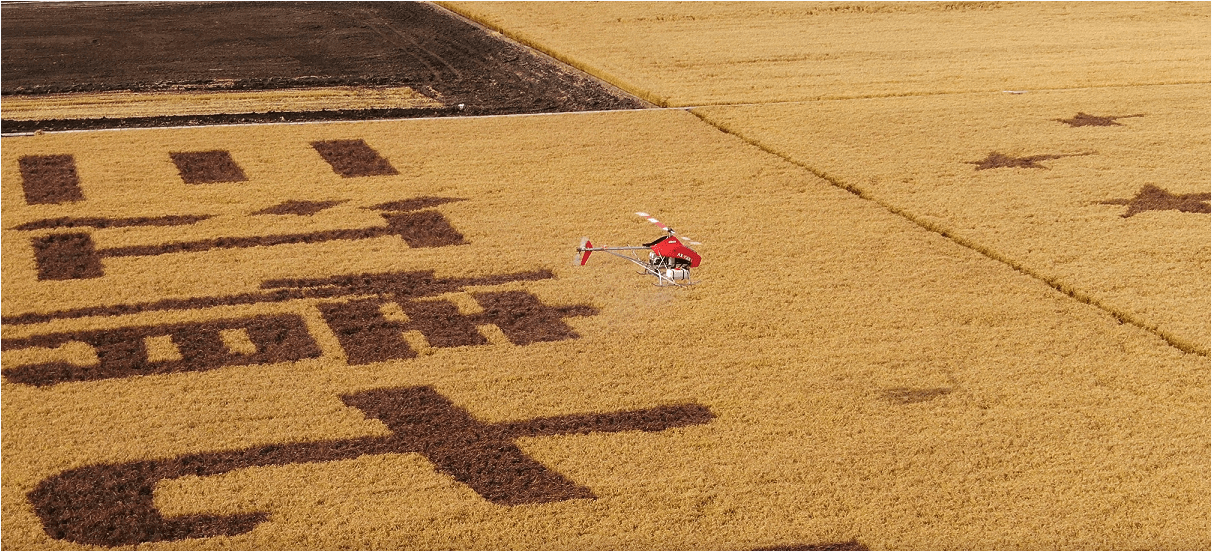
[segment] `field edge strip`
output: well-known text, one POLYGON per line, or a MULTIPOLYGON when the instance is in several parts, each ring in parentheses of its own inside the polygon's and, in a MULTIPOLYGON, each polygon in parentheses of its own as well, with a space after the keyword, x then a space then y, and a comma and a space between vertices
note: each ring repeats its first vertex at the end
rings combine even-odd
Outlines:
POLYGON ((432 108, 347 109, 308 111, 277 111, 207 115, 180 115, 101 118, 29 120, 7 119, 0 120, 0 134, 11 135, 34 133, 39 131, 50 132, 136 129, 137 128, 196 127, 241 124, 317 122, 355 122, 400 119, 413 119, 457 116, 462 114, 457 105, 432 108))
POLYGON ((1039 88, 1028 88, 1020 90, 1004 90, 995 88, 947 89, 901 92, 876 93, 848 95, 825 95, 764 101, 738 102, 724 99, 711 101, 696 102, 692 105, 670 104, 669 109, 692 109, 718 107, 772 106, 823 102, 909 98, 919 98, 939 96, 998 94, 1022 94, 1107 89, 1206 85, 1212 85, 1212 81, 1202 80, 1161 82, 1093 84, 1039 88))
POLYGON ((165 116, 209 116, 236 113, 299 112, 332 110, 345 111, 384 109, 408 109, 441 108, 445 105, 406 86, 372 88, 348 86, 301 89, 166 91, 124 91, 85 93, 21 95, 12 94, 3 96, 4 119, 15 121, 39 121, 85 119, 120 119, 165 116))
POLYGON ((1057 279, 1043 275, 1015 260, 963 236, 940 224, 923 219, 910 212, 875 197, 865 190, 848 183, 839 178, 797 160, 754 139, 748 137, 724 124, 711 120, 708 116, 693 109, 685 109, 705 123, 752 146, 782 159, 815 175, 832 185, 855 195, 864 200, 870 201, 926 230, 939 235, 961 246, 972 250, 990 259, 1006 265, 1020 273, 1042 282, 1057 291, 1075 300, 1102 310, 1120 322, 1130 324, 1155 335, 1171 346, 1185 353, 1206 357, 1210 356, 1209 349, 1175 336, 1155 325, 1147 323, 1133 315, 1106 305, 1091 295, 1064 283, 1057 279))

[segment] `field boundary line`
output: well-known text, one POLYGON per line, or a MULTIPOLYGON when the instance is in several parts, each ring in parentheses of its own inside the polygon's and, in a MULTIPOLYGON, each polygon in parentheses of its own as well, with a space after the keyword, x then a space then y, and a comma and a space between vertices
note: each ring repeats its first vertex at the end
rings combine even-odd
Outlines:
POLYGON ((1051 277, 1046 276, 1005 255, 961 235, 943 225, 923 219, 908 211, 875 197, 871 193, 826 172, 801 162, 758 141, 745 136, 721 123, 713 121, 703 114, 690 109, 690 113, 708 125, 805 170, 834 186, 880 206, 926 230, 939 235, 961 246, 972 250, 990 259, 1006 265, 1020 273, 1042 282, 1057 291, 1073 299, 1104 311, 1122 324, 1130 324, 1155 335, 1171 346, 1185 353, 1206 357, 1210 356, 1209 350, 1174 335, 1131 314, 1123 312, 1103 303, 1091 295, 1051 277))
POLYGON ((1112 88, 1130 88, 1205 85, 1212 85, 1212 81, 1180 81, 1176 82, 1125 84, 1114 84, 1079 86, 1046 88, 1030 88, 1015 90, 978 89, 964 90, 948 90, 896 93, 890 93, 796 99, 761 102, 740 102, 730 103, 726 101, 705 103, 689 106, 671 106, 670 109, 693 109, 719 107, 771 106, 820 102, 909 98, 917 98, 937 96, 991 94, 1008 94, 1017 95, 1035 93, 1105 89, 1112 88))
POLYGON ((373 123, 445 120, 451 121, 480 119, 580 115, 591 115, 632 112, 686 111, 692 108, 652 108, 609 109, 586 111, 572 111, 459 116, 447 115, 416 117, 404 117, 357 119, 287 121, 245 122, 189 125, 155 126, 84 129, 46 130, 0 133, 2 138, 33 136, 43 134, 85 133, 132 131, 146 131, 180 129, 192 129, 234 127, 250 127, 280 125, 362 124, 373 123))
MULTIPOLYGON (((167 129, 208 128, 244 126, 326 124, 338 124, 372 122, 395 122, 417 120, 480 118, 520 117, 611 113, 616 112, 677 110, 692 112, 697 109, 728 107, 742 107, 796 105, 823 102, 973 94, 990 94, 1048 92, 1110 88, 1123 88, 1169 86, 1212 85, 1212 81, 1069 87, 1038 89, 1027 89, 1020 91, 1000 91, 988 90, 879 95, 762 102, 703 104, 699 105, 666 107, 652 104, 640 97, 635 99, 651 107, 578 111, 566 111, 455 116, 443 115, 397 117, 345 118, 292 121, 257 121, 222 123, 209 123, 186 125, 140 126, 109 128, 86 128, 53 130, 6 132, 0 133, 0 137, 20 137, 51 133, 98 132, 167 129)), ((604 86, 635 98, 635 95, 593 75, 588 75, 604 86)), ((535 51, 537 55, 547 56, 541 52, 535 51)), ((451 111, 458 108, 445 108, 451 111)), ((478 24, 470 20, 470 24, 478 24)))

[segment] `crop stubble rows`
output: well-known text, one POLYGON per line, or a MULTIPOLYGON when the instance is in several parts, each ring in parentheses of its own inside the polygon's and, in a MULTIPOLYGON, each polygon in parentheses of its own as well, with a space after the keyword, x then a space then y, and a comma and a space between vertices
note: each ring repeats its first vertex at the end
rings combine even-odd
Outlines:
POLYGON ((748 104, 833 99, 989 91, 1147 85, 1208 82, 1209 8, 1196 2, 1166 5, 1063 3, 1041 5, 993 2, 969 3, 648 3, 620 2, 603 6, 583 3, 445 2, 441 4, 658 105, 670 107, 748 104))
MULTIPOLYGON (((1110 542, 1100 524, 1165 520, 1113 538, 1115 545, 1197 542, 1207 469, 1201 446, 1206 398, 1188 393, 1207 384, 1197 361, 1050 291, 1046 286, 948 242, 677 111, 585 115, 572 127, 557 117, 124 132, 7 138, 3 168, 5 304, 5 541, 23 546, 54 545, 23 496, 67 469, 165 469, 149 519, 189 524, 231 515, 253 530, 212 541, 222 547, 362 546, 408 547, 759 547, 811 542, 853 546, 1046 545, 1054 534, 1091 546, 1110 542), (518 439, 521 454, 592 494, 531 508, 501 507, 426 451, 421 459, 373 446, 370 455, 310 452, 390 437, 340 398, 372 389, 436 396, 485 425, 617 412, 696 412, 682 428, 518 439), (101 259, 101 276, 40 281, 31 244, 39 236, 87 230, 100 250, 274 235, 311 235, 383 224, 383 211, 437 213, 463 237, 460 244, 413 248, 398 235, 237 247, 210 247, 101 259), (561 254, 583 233, 634 243, 651 237, 651 227, 624 216, 644 206, 692 235, 711 235, 703 287, 673 294, 647 285, 624 266, 605 262, 574 268, 561 254), (39 335, 73 335, 88 341, 114 327, 132 328, 147 349, 109 358, 206 369, 28 385, 10 378, 10 344, 39 335), (203 323, 251 317, 308 333, 316 351, 270 363, 195 357, 193 335, 232 352, 264 342, 264 326, 203 323), (20 157, 70 154, 81 201, 42 204, 23 201, 20 157), (172 152, 226 152, 245 180, 188 183, 172 152), (314 144, 363 145, 397 174, 346 176, 314 144), (567 331, 528 341, 510 329, 510 314, 554 310, 567 331), (390 282, 404 276, 454 284, 417 298, 347 286, 390 282), (185 479, 172 462, 220 462, 218 454, 246 469, 206 468, 185 479), (294 460, 238 460, 274 444, 303 455, 294 460), (1114 513, 1102 506, 1125 491, 1151 498, 1114 513), (529 298, 538 309, 494 306, 493 297, 529 298), (199 309, 188 297, 231 297, 199 309), (767 259, 777 271, 753 272, 752 259, 767 259), (338 520, 345 530, 317 530, 317 520, 338 520), (1143 448, 1164 461, 1152 465, 1131 451, 1143 448), (156 227, 138 223, 167 215, 182 217, 156 227), (1083 521, 1080 525, 1056 521, 1058 508, 1083 521), (148 341, 153 325, 174 339, 148 341), (1040 501, 1042 488, 1070 489, 1040 501), (922 511, 945 522, 921 524, 922 511)), ((136 540, 181 534, 155 523, 125 534, 136 540)), ((402 437, 399 451, 446 444, 428 441, 402 437)))
POLYGON ((1062 292, 1098 306, 1122 320, 1153 331, 1183 351, 1207 356, 1209 348, 1209 291, 1208 184, 1208 129, 1189 123, 1207 118, 1207 86, 1191 85, 1145 90, 1138 88, 1043 92, 1030 95, 993 94, 865 100, 859 113, 843 102, 755 107, 719 107, 696 110, 705 120, 815 172, 924 226, 1043 280, 1062 292), (1079 108, 1112 114, 1147 105, 1149 113, 1114 125, 1071 125, 1079 108))

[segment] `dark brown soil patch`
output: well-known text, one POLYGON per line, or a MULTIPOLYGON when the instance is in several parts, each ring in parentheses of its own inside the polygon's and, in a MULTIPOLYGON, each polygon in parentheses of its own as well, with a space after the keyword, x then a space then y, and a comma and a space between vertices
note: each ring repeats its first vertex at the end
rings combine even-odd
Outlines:
POLYGON ((409 301, 401 304, 402 309, 409 318, 408 328, 420 331, 426 338, 430 346, 437 348, 485 345, 489 341, 477 330, 477 318, 461 315, 456 305, 447 301, 409 301))
POLYGON ((883 394, 890 401, 901 404, 911 404, 930 401, 936 398, 950 394, 953 390, 949 388, 905 388, 894 388, 885 390, 883 394))
POLYGON ((453 228, 445 216, 436 211, 423 210, 403 213, 385 213, 381 215, 387 222, 387 226, 329 230, 306 233, 243 237, 224 237, 194 241, 97 249, 89 233, 57 234, 33 239, 39 280, 55 280, 97 278, 105 275, 100 261, 104 257, 156 256, 174 253, 199 252, 220 249, 264 247, 288 244, 313 243, 342 240, 356 240, 392 236, 399 237, 412 248, 442 247, 467 244, 463 235, 453 228))
POLYGON ((32 347, 56 347, 71 341, 78 341, 92 345, 100 362, 90 366, 79 366, 63 362, 27 365, 4 370, 4 377, 11 382, 37 386, 44 386, 73 381, 84 381, 145 375, 208 370, 226 366, 276 363, 318 357, 320 350, 308 332, 302 319, 294 315, 280 315, 187 324, 175 324, 44 335, 24 339, 4 340, 2 346, 5 351, 32 347), (171 361, 153 361, 149 359, 144 338, 169 335, 183 358, 171 361), (257 351, 246 355, 230 351, 222 340, 220 331, 233 329, 245 330, 257 351))
POLYGON ((433 197, 420 197, 415 198, 384 203, 373 205, 369 209, 384 211, 399 212, 408 212, 437 206, 452 202, 461 201, 465 200, 461 198, 433 197))
POLYGON ((362 139, 356 140, 340 140, 315 142, 311 144, 324 160, 330 164, 335 172, 344 178, 356 177, 399 174, 396 170, 387 160, 383 158, 362 139))
POLYGON ((254 212, 252 215, 283 215, 310 216, 327 209, 345 202, 345 200, 317 201, 311 201, 292 200, 254 212))
POLYGON ((197 515, 165 518, 154 505, 154 487, 161 481, 189 475, 211 476, 249 467, 337 461, 378 454, 420 453, 435 469, 466 485, 488 501, 505 506, 595 498, 593 492, 530 457, 513 442, 518 437, 630 431, 658 432, 666 429, 709 423, 715 416, 706 407, 696 404, 673 405, 633 411, 579 414, 493 424, 483 423, 430 387, 375 389, 342 397, 343 402, 380 421, 393 433, 389 436, 257 446, 243 449, 191 454, 169 459, 87 466, 68 470, 42 481, 27 496, 49 537, 95 546, 130 546, 144 543, 246 533, 270 517, 266 511, 229 516, 197 515))
MULTIPOLYGON (((336 298, 361 295, 389 296, 396 298, 410 298, 431 296, 458 290, 468 286, 492 286, 510 282, 543 280, 555 277, 549 270, 504 274, 473 278, 438 279, 432 271, 400 272, 349 275, 327 278, 270 280, 262 283, 263 292, 233 295, 160 300, 152 302, 97 306, 49 312, 36 312, 0 317, 2 324, 30 324, 59 319, 92 316, 114 316, 153 311, 198 309, 219 306, 280 302, 308 298, 336 298)), ((570 312, 569 316, 584 315, 570 312)))
POLYGON ((801 543, 755 548, 756 551, 865 551, 870 549, 868 547, 856 541, 847 541, 849 542, 827 543, 801 543))
POLYGON ((387 233, 401 237, 411 247, 417 248, 436 247, 459 245, 467 243, 462 234, 455 230, 441 212, 426 210, 407 213, 385 213, 381 215, 388 221, 387 233))
POLYGON ((307 233, 244 237, 226 237, 187 242, 176 242, 157 245, 143 245, 101 249, 96 252, 100 255, 110 257, 151 256, 187 252, 199 252, 217 249, 247 248, 288 244, 313 243, 342 240, 353 240, 374 238, 393 234, 392 229, 387 227, 373 227, 369 228, 343 229, 307 233))
MULTIPOLYGON (((476 299, 492 307, 481 314, 462 315, 454 304, 447 301, 417 298, 416 294, 437 293, 457 289, 456 284, 478 284, 496 280, 480 279, 431 282, 431 290, 407 289, 398 294, 382 293, 376 298, 363 298, 366 290, 343 287, 292 290, 269 294, 247 294, 129 306, 125 313, 168 308, 197 308, 228 304, 270 302, 307 297, 333 299, 318 306, 322 316, 338 340, 351 366, 414 357, 418 354, 403 338, 403 333, 414 329, 424 335, 430 346, 440 348, 485 345, 490 342, 477 330, 481 324, 497 324, 514 345, 578 338, 562 318, 597 314, 597 309, 583 305, 555 307, 542 304, 536 296, 520 291, 475 294, 476 299), (407 322, 388 319, 381 309, 390 302, 400 306, 408 317, 407 322)), ((75 340, 93 346, 99 359, 99 365, 81 366, 58 362, 19 366, 2 372, 11 382, 42 386, 68 382, 176 372, 208 370, 222 366, 274 363, 317 357, 320 350, 297 315, 285 315, 193 324, 162 325, 40 335, 19 339, 6 339, 0 345, 6 351, 34 347, 56 347, 75 340), (180 360, 151 359, 144 340, 167 335, 180 354, 180 360), (253 351, 230 351, 221 336, 222 330, 244 330, 249 337, 253 351)), ((408 273, 396 276, 396 284, 423 276, 408 273)), ((500 275, 493 278, 524 279, 531 275, 500 275)), ((361 275, 375 280, 385 275, 361 275)))
POLYGON ((33 155, 19 158, 19 167, 22 178, 22 187, 27 204, 53 204, 80 201, 84 199, 79 182, 73 156, 69 155, 33 155))
POLYGON ((221 150, 199 152, 173 152, 169 154, 185 183, 192 184, 231 182, 240 182, 248 180, 244 173, 231 157, 229 152, 221 150))
POLYGON ((1040 165, 1039 161, 1049 160, 1082 155, 1089 155, 1089 153, 1073 154, 1066 155, 1062 154, 1046 155, 1038 155, 1023 157, 1016 157, 996 152, 991 152, 985 159, 978 161, 970 161, 965 163, 976 165, 976 170, 986 170, 1000 168, 1026 168, 1047 169, 1047 167, 1040 165))
POLYGON ((597 314, 596 308, 582 305, 555 307, 542 304, 536 296, 524 291, 474 293, 475 298, 485 310, 481 314, 463 315, 451 302, 430 300, 410 300, 405 296, 386 295, 381 298, 322 304, 320 310, 346 353, 348 364, 356 365, 395 359, 415 358, 416 352, 403 338, 404 331, 417 330, 423 334, 431 347, 438 348, 483 345, 489 342, 476 328, 483 324, 495 324, 514 345, 525 345, 536 342, 575 339, 579 337, 563 319, 570 316, 585 316, 597 314), (381 309, 388 302, 397 303, 409 318, 407 322, 387 319, 381 309))
POLYGON ((4 132, 81 128, 110 128, 248 121, 311 120, 554 112, 643 108, 645 104, 580 72, 486 31, 439 7, 415 2, 218 2, 210 3, 52 3, 4 4, 0 36, 0 94, 201 89, 249 90, 327 86, 407 86, 446 105, 442 108, 227 115, 215 117, 148 117, 78 121, 2 121, 4 132))
POLYGON ((1072 127, 1091 126, 1123 126, 1116 119, 1135 117, 1142 117, 1145 115, 1141 114, 1118 116, 1095 116, 1080 112, 1071 119, 1056 119, 1056 121, 1065 123, 1072 127))
POLYGON ((1212 212, 1209 202, 1212 198, 1212 193, 1173 194, 1156 186, 1149 184, 1143 187, 1134 198, 1109 200, 1099 203, 1115 205, 1127 205, 1128 209, 1121 217, 1127 218, 1146 211, 1159 210, 1172 210, 1190 213, 1208 213, 1212 212))
POLYGON ((538 298, 526 292, 516 291, 479 293, 473 294, 476 300, 484 309, 479 318, 485 322, 495 324, 507 336, 511 343, 518 345, 527 345, 535 342, 556 341, 579 337, 561 318, 568 316, 596 315, 596 309, 589 307, 553 308, 539 302, 538 298))
POLYGON ((91 235, 84 233, 64 233, 38 237, 32 240, 39 280, 65 280, 95 278, 103 276, 104 272, 91 235))
POLYGON ((187 225, 211 218, 211 215, 180 215, 178 216, 116 218, 90 217, 66 217, 33 221, 18 226, 14 229, 27 231, 32 230, 88 227, 101 229, 108 228, 143 226, 168 226, 187 225))
POLYGON ((416 353, 403 338, 404 325, 399 322, 386 319, 380 310, 383 300, 367 299, 337 303, 327 303, 320 305, 320 310, 327 324, 332 330, 346 354, 348 365, 359 365, 395 359, 406 359, 415 357, 416 353))

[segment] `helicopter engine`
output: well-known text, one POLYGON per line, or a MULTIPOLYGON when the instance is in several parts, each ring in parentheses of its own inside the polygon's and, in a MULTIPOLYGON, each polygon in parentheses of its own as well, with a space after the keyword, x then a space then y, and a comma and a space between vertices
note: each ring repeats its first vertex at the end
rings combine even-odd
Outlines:
POLYGON ((676 257, 663 256, 655 252, 649 252, 649 262, 654 268, 677 269, 689 268, 692 263, 688 260, 676 257))
POLYGON ((679 268, 677 269, 666 269, 664 273, 667 280, 690 280, 690 271, 686 268, 679 268))
POLYGON ((649 257, 649 264, 664 275, 667 280, 681 280, 686 281, 690 280, 690 269, 692 262, 683 258, 662 256, 654 252, 650 252, 649 257))

